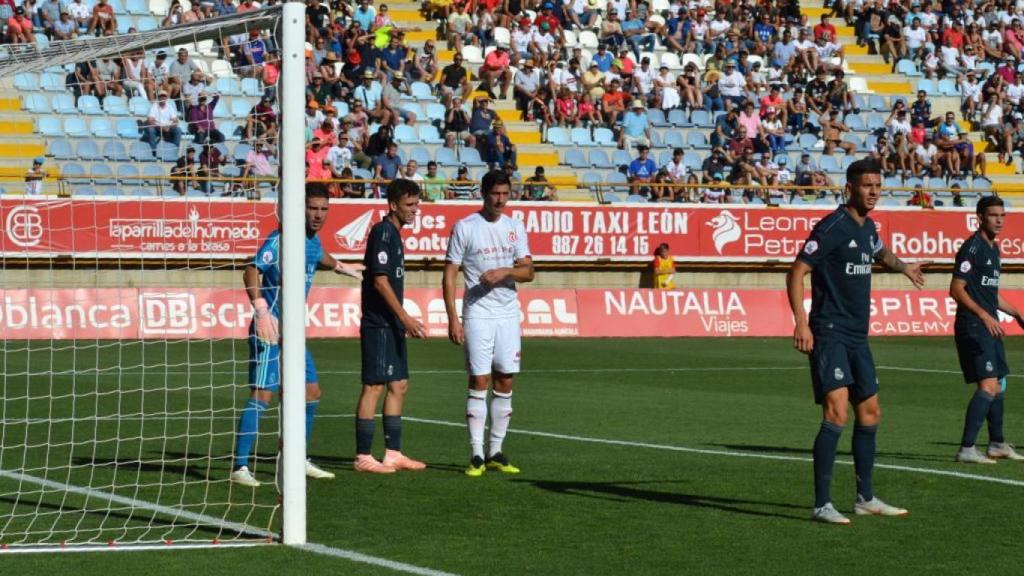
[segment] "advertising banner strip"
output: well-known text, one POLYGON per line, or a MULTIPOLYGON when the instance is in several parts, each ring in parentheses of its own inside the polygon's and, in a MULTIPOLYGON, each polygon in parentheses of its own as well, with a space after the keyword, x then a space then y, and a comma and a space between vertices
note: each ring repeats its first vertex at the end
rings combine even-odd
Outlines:
MULTIPOLYGON (((540 289, 519 292, 523 335, 535 337, 786 337, 792 334, 793 324, 784 290, 742 290, 540 289)), ((0 290, 0 332, 6 340, 89 339, 201 339, 246 338, 252 310, 242 289, 124 289, 28 289, 0 290)), ((873 292, 870 333, 875 336, 951 336, 956 306, 944 291, 907 291, 886 290, 873 292)), ((357 338, 360 319, 360 290, 353 288, 312 288, 307 305, 307 335, 312 338, 357 338)), ((425 323, 429 337, 447 338, 448 326, 440 289, 408 289, 404 303, 408 312, 425 323)), ((1001 295, 1024 308, 1024 290, 1002 291, 1001 295)), ((1008 335, 1023 333, 1008 316, 1001 319, 1008 335)))
MULTIPOLYGON (((539 203, 511 203, 505 213, 523 221, 535 260, 557 262, 599 261, 646 262, 660 243, 668 243, 677 261, 726 262, 792 261, 815 224, 835 208, 821 207, 762 207, 739 205, 719 205, 539 203)), ((277 227, 276 203, 183 199, 57 200, 13 198, 0 200, 0 255, 7 257, 165 258, 242 259, 252 256, 261 240, 277 227)), ((973 211, 959 209, 931 210, 892 208, 871 212, 884 242, 901 258, 951 262, 959 245, 977 228, 973 211)), ((325 249, 340 259, 361 259, 370 227, 382 218, 388 208, 382 200, 333 201, 328 222, 321 234, 325 249)), ((443 259, 451 230, 456 221, 479 209, 477 202, 424 203, 413 225, 403 231, 407 260, 443 259)), ((1024 263, 1024 213, 1009 213, 1000 243, 1004 263, 1024 263)))

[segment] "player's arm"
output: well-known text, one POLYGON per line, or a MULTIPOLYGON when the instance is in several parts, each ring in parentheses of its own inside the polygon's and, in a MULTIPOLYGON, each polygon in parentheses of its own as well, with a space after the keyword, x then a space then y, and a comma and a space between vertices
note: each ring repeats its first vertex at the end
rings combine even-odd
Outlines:
POLYGON ((391 287, 388 274, 378 274, 374 276, 373 287, 380 294, 391 311, 400 321, 410 335, 417 338, 426 338, 426 333, 424 327, 421 322, 413 318, 407 313, 391 287))
POLYGON ((889 270, 895 272, 904 274, 912 283, 917 289, 923 289, 925 282, 924 274, 921 268, 931 263, 930 261, 926 261, 911 263, 904 262, 900 259, 884 245, 874 254, 875 259, 889 270))
POLYGON ((794 329, 793 344, 796 349, 805 354, 810 353, 814 346, 813 334, 809 326, 808 316, 803 304, 804 300, 804 278, 813 270, 812 265, 798 258, 793 263, 786 277, 787 294, 794 320, 794 329))
POLYGON ((457 286, 456 281, 460 265, 448 260, 445 265, 442 284, 443 294, 448 321, 450 341, 457 345, 462 345, 464 342, 464 335, 463 328, 458 316, 455 299, 457 286))
POLYGON ((526 256, 515 261, 513 267, 496 268, 483 273, 480 277, 481 284, 488 286, 494 286, 510 278, 517 283, 525 283, 533 281, 535 274, 532 257, 526 256))
MULTIPOLYGON (((975 315, 982 321, 986 328, 993 337, 999 338, 1003 336, 1004 332, 997 318, 994 318, 971 298, 966 289, 966 279, 954 276, 950 285, 949 294, 959 306, 962 306, 975 315)), ((1004 302, 1003 298, 1000 295, 999 300, 1000 309, 1004 302)), ((1017 316, 1019 323, 1020 321, 1019 316, 1017 316)))
POLYGON ((243 271, 243 280, 246 293, 253 307, 254 328, 258 338, 268 343, 275 344, 279 341, 279 331, 278 320, 270 311, 268 301, 261 295, 260 286, 260 272, 255 264, 248 264, 243 271))
POLYGON ((1015 305, 1008 301, 1000 294, 998 297, 998 309, 1013 317, 1021 328, 1024 328, 1024 318, 1019 309, 1017 309, 1015 305))
POLYGON ((334 259, 333 257, 325 252, 318 264, 318 268, 322 270, 331 270, 338 274, 349 276, 356 279, 362 280, 362 272, 365 267, 361 264, 354 264, 350 265, 334 259))

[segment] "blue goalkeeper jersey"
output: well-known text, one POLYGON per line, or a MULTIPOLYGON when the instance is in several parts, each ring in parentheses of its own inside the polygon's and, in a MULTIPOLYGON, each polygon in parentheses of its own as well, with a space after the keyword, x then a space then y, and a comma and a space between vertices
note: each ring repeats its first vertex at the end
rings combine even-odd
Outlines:
MULTIPOLYGON (((256 254, 253 263, 262 276, 260 292, 262 297, 267 300, 271 312, 275 317, 280 317, 280 304, 278 296, 281 284, 280 255, 280 231, 274 231, 267 238, 256 254)), ((317 267, 323 255, 323 248, 319 237, 315 235, 311 238, 307 237, 305 247, 305 291, 308 296, 317 267)))

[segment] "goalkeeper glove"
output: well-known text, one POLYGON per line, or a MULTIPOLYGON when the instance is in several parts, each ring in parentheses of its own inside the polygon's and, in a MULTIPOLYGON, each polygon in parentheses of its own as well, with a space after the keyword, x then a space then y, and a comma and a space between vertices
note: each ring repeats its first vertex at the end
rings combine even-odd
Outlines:
POLYGON ((257 337, 265 342, 276 345, 279 340, 279 332, 278 319, 270 312, 268 302, 263 298, 259 298, 253 301, 255 330, 257 337))

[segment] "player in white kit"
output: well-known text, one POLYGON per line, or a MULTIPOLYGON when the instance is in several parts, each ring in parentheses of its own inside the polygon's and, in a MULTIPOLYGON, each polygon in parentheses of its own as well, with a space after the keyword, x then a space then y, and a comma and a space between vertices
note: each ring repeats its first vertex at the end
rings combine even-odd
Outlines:
POLYGON ((482 178, 483 209, 455 223, 448 245, 443 280, 443 291, 449 325, 449 338, 455 345, 464 345, 469 379, 466 414, 472 453, 471 463, 465 472, 468 476, 479 477, 488 469, 514 474, 520 472, 501 451, 512 413, 511 400, 514 375, 520 370, 520 312, 515 283, 533 281, 534 270, 523 223, 501 213, 511 195, 511 181, 502 171, 490 171, 482 178), (461 266, 465 284, 461 323, 456 308, 456 279, 461 266), (488 452, 484 453, 484 431, 489 410, 491 419, 488 452), (488 408, 488 390, 493 381, 493 394, 488 408))

